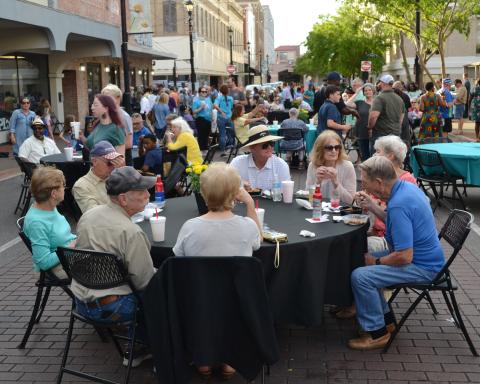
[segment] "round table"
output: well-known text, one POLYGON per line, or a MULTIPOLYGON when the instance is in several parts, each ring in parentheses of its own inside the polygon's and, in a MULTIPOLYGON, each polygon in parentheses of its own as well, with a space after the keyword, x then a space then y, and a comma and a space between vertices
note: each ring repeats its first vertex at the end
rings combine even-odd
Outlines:
MULTIPOLYGON (((448 172, 454 175, 462 176, 465 181, 465 183, 469 185, 480 186, 480 143, 464 142, 457 142, 453 143, 439 143, 418 145, 418 148, 438 151, 448 172)), ((413 150, 417 147, 413 147, 410 159, 411 165, 415 176, 418 176, 419 172, 419 168, 414 155, 413 150)))
MULTIPOLYGON (((275 244, 263 242, 261 248, 252 255, 258 257, 263 264, 267 287, 275 319, 279 324, 319 325, 323 322, 323 304, 350 305, 353 300, 350 282, 351 271, 364 263, 363 255, 367 249, 366 233, 369 225, 351 226, 342 223, 327 222, 311 224, 304 219, 311 217, 311 211, 304 210, 296 204, 276 203, 270 200, 260 199, 260 207, 265 208, 265 222, 271 229, 288 234, 288 242, 280 244, 280 261, 279 268, 274 267, 275 244), (298 235, 302 228, 317 233, 315 238, 305 238, 298 235)), ((149 223, 145 221, 139 224, 152 242, 151 253, 155 266, 159 266, 168 257, 174 256, 172 249, 175 243, 180 229, 184 222, 198 214, 195 200, 193 196, 167 200, 165 208, 160 214, 167 217, 166 224, 165 241, 160 243, 153 242, 149 223)), ((238 204, 234 211, 241 215, 245 215, 245 206, 238 204)))

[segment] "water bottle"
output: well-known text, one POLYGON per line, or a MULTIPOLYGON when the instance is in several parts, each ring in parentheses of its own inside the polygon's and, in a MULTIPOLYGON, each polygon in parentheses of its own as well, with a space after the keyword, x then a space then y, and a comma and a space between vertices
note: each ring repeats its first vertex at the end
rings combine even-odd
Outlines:
POLYGON ((320 190, 320 186, 316 186, 315 192, 314 192, 313 196, 313 200, 312 207, 313 205, 312 219, 318 221, 320 221, 322 216, 322 195, 320 190))
POLYGON ((281 182, 278 177, 277 174, 274 174, 274 180, 272 192, 272 198, 274 202, 280 202, 282 199, 282 192, 281 194, 282 187, 281 182))
POLYGON ((163 182, 162 183, 161 175, 157 175, 157 178, 155 186, 155 203, 158 209, 159 208, 163 208, 165 204, 165 198, 163 182))

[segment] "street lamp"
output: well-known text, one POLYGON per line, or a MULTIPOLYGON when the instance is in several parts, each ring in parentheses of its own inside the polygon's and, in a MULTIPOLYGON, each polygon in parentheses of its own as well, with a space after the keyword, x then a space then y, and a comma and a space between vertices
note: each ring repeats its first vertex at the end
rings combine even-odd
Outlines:
POLYGON ((196 76, 195 71, 194 64, 194 60, 193 37, 193 25, 192 16, 194 5, 192 0, 185 0, 184 5, 187 11, 189 19, 188 18, 189 30, 190 55, 191 75, 192 91, 194 94, 195 90, 196 76))
POLYGON ((251 60, 250 55, 250 43, 248 40, 247 44, 248 58, 248 84, 252 84, 251 77, 251 60))
POLYGON ((228 29, 229 36, 229 40, 230 58, 230 65, 233 65, 233 30, 230 26, 228 29))

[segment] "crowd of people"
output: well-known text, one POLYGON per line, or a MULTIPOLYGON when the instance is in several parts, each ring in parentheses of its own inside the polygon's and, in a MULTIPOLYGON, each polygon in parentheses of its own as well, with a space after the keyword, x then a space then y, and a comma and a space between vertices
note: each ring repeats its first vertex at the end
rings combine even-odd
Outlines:
MULTIPOLYGON (((163 150, 185 149, 187 162, 201 165, 206 150, 217 140, 221 153, 231 142, 231 130, 238 139, 241 153, 228 164, 221 162, 212 164, 200 177, 200 191, 208 207, 208 213, 187 221, 181 228, 173 251, 176 256, 250 256, 261 246, 262 230, 248 189, 273 190, 274 184, 291 179, 289 161, 274 153, 275 144, 285 138, 268 132, 267 112, 283 110, 289 113, 279 128, 308 131, 308 125, 299 118, 299 110, 312 110, 309 116, 316 115, 316 138, 311 153, 300 153, 301 162, 308 156, 309 165, 306 171, 306 188, 318 185, 325 199, 336 197, 346 204, 357 204, 371 216, 365 265, 354 270, 351 277, 355 306, 337 314, 342 318, 356 316, 364 332, 347 344, 354 349, 371 349, 385 347, 394 328, 393 317, 380 289, 396 283, 431 280, 444 264, 444 255, 437 237, 434 218, 428 202, 412 174, 402 168, 410 143, 410 129, 419 126, 419 138, 440 137, 452 130, 452 119, 458 120, 460 131, 466 104, 472 99, 471 115, 474 119, 477 138, 480 133, 480 79, 471 92, 463 92, 464 84, 456 79, 456 96, 451 95, 451 79, 445 78, 437 91, 434 83, 426 83, 424 93, 413 84, 405 86, 388 74, 380 76, 375 85, 356 78, 342 96, 341 77, 336 71, 327 75, 326 84, 316 89, 311 83, 305 90, 294 84, 286 84, 269 95, 260 90, 250 97, 230 78, 218 90, 202 85, 197 95, 174 89, 146 89, 141 99, 140 110, 131 116, 120 107, 122 92, 117 86, 110 84, 94 97, 91 110, 95 119, 91 132, 81 131, 78 141, 89 150, 91 170, 74 184, 72 193, 83 214, 73 234, 67 221, 55 208, 64 200, 65 178, 61 171, 48 167, 37 167, 31 182, 31 190, 35 201, 25 217, 24 231, 32 243, 34 269, 47 271, 60 278, 66 277, 55 252, 58 246, 76 247, 114 253, 125 262, 136 290, 142 292, 155 272, 150 255, 150 243, 145 233, 130 218, 144 209, 156 180, 155 175, 164 175, 163 150), (361 191, 357 190, 356 171, 344 148, 344 138, 352 133, 358 141, 361 159, 361 191), (143 161, 137 171, 132 166, 132 151, 137 148, 143 161), (246 205, 246 217, 240 217, 232 211, 235 201, 246 205)), ((59 152, 49 130, 46 107, 43 118, 30 111, 25 97, 21 108, 12 115, 11 131, 15 154, 33 163, 39 163, 42 156, 59 152), (27 134, 31 126, 34 136, 27 134)), ((97 291, 72 281, 77 308, 84 316, 107 322, 111 313, 129 320, 136 309, 135 297, 127 286, 97 291)), ((200 366, 198 371, 205 376, 212 370, 210 366, 200 366)), ((226 364, 221 367, 227 376, 236 370, 226 364)), ((136 367, 148 355, 140 355, 133 363, 136 367)), ((67 128, 62 137, 68 142, 71 131, 67 128)))

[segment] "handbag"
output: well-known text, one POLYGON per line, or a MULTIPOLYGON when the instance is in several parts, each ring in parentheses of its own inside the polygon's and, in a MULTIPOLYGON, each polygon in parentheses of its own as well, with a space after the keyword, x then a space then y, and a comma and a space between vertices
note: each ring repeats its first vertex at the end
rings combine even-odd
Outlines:
POLYGON ((268 229, 263 231, 263 236, 264 240, 272 243, 276 243, 276 250, 274 260, 274 266, 277 270, 279 268, 280 260, 280 243, 288 242, 288 238, 287 234, 275 231, 275 230, 268 229))

